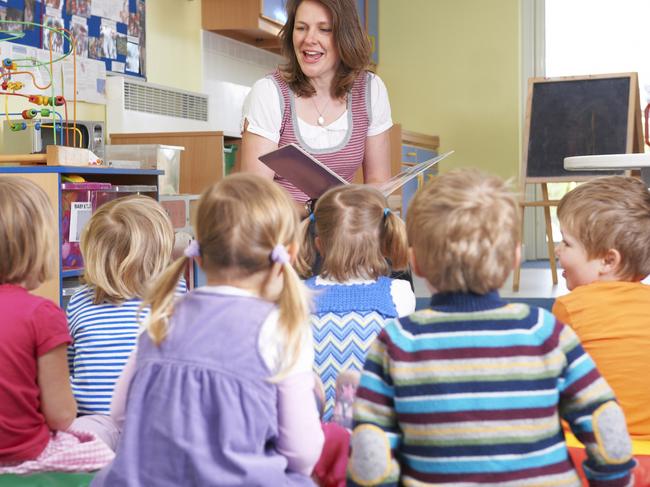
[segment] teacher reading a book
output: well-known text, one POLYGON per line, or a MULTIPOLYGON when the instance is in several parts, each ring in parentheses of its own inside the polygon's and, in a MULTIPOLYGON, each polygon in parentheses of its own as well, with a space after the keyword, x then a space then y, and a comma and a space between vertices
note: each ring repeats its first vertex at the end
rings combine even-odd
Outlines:
POLYGON ((378 76, 366 71, 370 58, 370 43, 360 24, 355 0, 288 0, 286 5, 288 18, 280 33, 283 54, 287 60, 275 73, 255 82, 244 104, 242 122, 242 170, 273 178, 286 189, 297 203, 306 204, 309 197, 260 161, 258 157, 290 143, 298 145, 347 181, 351 181, 358 168, 363 167, 364 183, 382 183, 390 177, 390 142, 388 129, 392 126, 391 110, 385 85, 378 76))

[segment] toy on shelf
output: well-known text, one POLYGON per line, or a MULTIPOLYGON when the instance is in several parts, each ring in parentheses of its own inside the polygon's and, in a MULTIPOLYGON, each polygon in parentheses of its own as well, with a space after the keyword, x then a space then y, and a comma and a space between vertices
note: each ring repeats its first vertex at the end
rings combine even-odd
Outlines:
POLYGON ((77 147, 82 143, 81 131, 76 127, 77 107, 77 75, 76 42, 74 36, 69 30, 31 22, 0 20, 0 95, 4 95, 4 116, 8 123, 10 131, 17 132, 25 130, 31 126, 37 131, 43 128, 52 128, 54 145, 77 147), (49 60, 43 61, 34 57, 2 58, 2 42, 17 40, 24 36, 24 32, 12 32, 10 24, 20 24, 27 28, 37 28, 48 33, 43 37, 49 45, 43 46, 49 53, 49 60), (63 95, 64 89, 63 72, 61 67, 61 81, 57 84, 54 66, 72 54, 73 61, 73 86, 72 119, 69 119, 68 102, 63 95), (9 112, 9 96, 25 100, 25 107, 15 112, 9 112), (55 46, 64 44, 64 39, 68 41, 69 50, 63 53, 55 52, 55 46))

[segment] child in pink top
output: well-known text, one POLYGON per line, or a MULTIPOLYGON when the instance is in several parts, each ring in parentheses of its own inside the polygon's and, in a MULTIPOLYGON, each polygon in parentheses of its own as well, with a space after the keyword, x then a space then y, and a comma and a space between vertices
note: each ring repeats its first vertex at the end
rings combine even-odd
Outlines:
POLYGON ((111 451, 91 434, 67 432, 76 415, 76 404, 69 385, 66 349, 71 340, 63 311, 49 300, 29 293, 52 276, 55 263, 55 253, 51 242, 56 242, 54 213, 45 192, 31 181, 16 177, 0 177, 0 316, 0 439, 0 473, 15 473, 19 474, 50 470, 71 471, 95 470, 107 463, 113 456, 111 451))

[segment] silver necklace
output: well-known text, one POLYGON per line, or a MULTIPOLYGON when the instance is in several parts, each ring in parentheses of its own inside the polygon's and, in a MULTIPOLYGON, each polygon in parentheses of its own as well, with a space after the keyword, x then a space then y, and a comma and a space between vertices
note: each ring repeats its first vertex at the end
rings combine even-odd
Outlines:
POLYGON ((323 116, 331 100, 331 98, 327 100, 327 102, 324 107, 322 111, 318 109, 318 107, 313 97, 311 97, 312 102, 316 110, 319 115, 317 119, 317 124, 322 127, 325 125, 325 120, 324 116, 323 116))

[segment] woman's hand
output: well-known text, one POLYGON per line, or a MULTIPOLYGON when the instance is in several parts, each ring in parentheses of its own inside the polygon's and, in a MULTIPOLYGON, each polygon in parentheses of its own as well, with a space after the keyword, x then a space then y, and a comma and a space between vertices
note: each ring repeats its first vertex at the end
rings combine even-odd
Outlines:
POLYGON ((387 130, 377 135, 367 137, 363 167, 364 183, 369 184, 378 183, 382 183, 391 177, 391 161, 390 130, 387 130))

